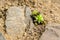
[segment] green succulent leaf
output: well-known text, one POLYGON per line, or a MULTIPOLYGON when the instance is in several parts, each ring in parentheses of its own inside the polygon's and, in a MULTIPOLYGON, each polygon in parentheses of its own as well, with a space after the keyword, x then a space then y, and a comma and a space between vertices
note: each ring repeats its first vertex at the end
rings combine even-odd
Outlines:
POLYGON ((34 15, 38 13, 37 9, 36 11, 35 9, 32 13, 32 15, 34 15))
POLYGON ((43 17, 40 13, 40 15, 38 15, 35 17, 38 22, 39 23, 43 21, 44 21, 43 17))
POLYGON ((35 9, 32 13, 32 16, 36 19, 35 22, 42 23, 43 23, 44 20, 42 15, 36 10, 35 9))

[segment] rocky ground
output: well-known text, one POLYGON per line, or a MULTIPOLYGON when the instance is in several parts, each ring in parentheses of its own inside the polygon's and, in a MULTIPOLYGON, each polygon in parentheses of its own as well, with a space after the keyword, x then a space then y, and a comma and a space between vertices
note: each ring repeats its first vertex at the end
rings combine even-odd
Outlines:
MULTIPOLYGON (((26 27, 26 29, 27 31, 24 31, 24 35, 26 36, 23 39, 22 38, 20 39, 20 36, 19 37, 16 37, 16 39, 12 38, 12 36, 10 36, 10 34, 7 31, 6 29, 5 21, 6 21, 6 14, 8 9, 11 7, 15 6, 20 7, 20 6, 25 6, 25 5, 28 6, 30 9, 33 10, 35 9, 41 12, 44 18, 44 20, 46 21, 46 24, 48 24, 48 23, 57 23, 60 24, 60 1, 59 0, 0 0, 0 31, 2 34, 5 37, 6 40, 13 40, 13 39, 15 40, 39 40, 40 39, 40 37, 42 34, 41 33, 44 30, 44 27, 43 28, 40 26, 40 27, 33 27, 33 28, 26 27), (29 33, 30 30, 32 32, 31 34, 29 33), (42 30, 40 31, 40 29, 42 30), (32 30, 31 29, 32 29, 32 30), (32 31, 33 31, 33 32, 32 31), (31 36, 32 35, 32 36, 31 36)), ((12 31, 11 32, 10 31, 9 32, 13 35, 14 35, 11 33, 12 31)), ((21 34, 18 34, 18 35, 21 35, 21 34)), ((24 29, 23 27, 22 29, 24 29)), ((32 25, 32 22, 31 25, 32 25)), ((25 9, 24 9, 25 10, 25 9)), ((29 10, 28 10, 29 11, 29 10)), ((13 15, 13 14, 12 14, 13 15)), ((22 24, 23 24, 23 23, 22 24)), ((31 26, 32 27, 32 26, 31 26)), ((20 28, 20 27, 19 27, 20 28)), ((17 35, 17 34, 16 34, 17 35)))

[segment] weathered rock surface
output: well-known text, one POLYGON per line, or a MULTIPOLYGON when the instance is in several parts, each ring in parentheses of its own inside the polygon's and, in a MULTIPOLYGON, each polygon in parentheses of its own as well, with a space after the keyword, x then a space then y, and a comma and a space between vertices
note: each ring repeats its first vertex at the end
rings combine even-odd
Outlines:
POLYGON ((51 24, 47 24, 46 29, 42 36, 41 36, 40 40, 60 40, 60 24, 54 23, 49 23, 51 24))
POLYGON ((24 22, 24 18, 25 20, 24 15, 24 8, 22 7, 10 7, 7 12, 6 15, 7 15, 6 18, 6 24, 5 22, 6 26, 6 30, 9 36, 10 35, 12 39, 13 40, 17 40, 17 38, 20 38, 21 39, 25 29, 26 25, 24 22))
POLYGON ((30 37, 34 37, 33 35, 31 36, 30 35, 33 34, 32 30, 33 31, 33 27, 35 27, 30 16, 31 15, 31 11, 29 7, 23 8, 22 7, 20 8, 20 7, 12 7, 8 9, 8 10, 6 14, 7 16, 6 16, 6 26, 7 28, 6 28, 6 31, 7 31, 8 35, 10 35, 11 36, 11 40, 32 40, 33 38, 30 37), (26 13, 24 13, 24 9, 27 10, 25 11, 26 13), (32 32, 32 33, 31 32, 32 32), (30 33, 31 33, 31 34, 30 33), (29 34, 29 35, 28 35, 29 34), (29 38, 28 38, 29 37, 29 38))
POLYGON ((3 37, 2 33, 0 33, 0 40, 5 40, 4 35, 3 37))

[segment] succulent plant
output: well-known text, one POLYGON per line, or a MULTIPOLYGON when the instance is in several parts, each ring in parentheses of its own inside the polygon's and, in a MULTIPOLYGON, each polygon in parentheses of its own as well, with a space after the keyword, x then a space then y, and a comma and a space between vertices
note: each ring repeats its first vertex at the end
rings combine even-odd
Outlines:
POLYGON ((36 16, 35 17, 38 23, 42 23, 44 20, 42 15, 40 14, 36 16))
POLYGON ((44 20, 42 14, 40 13, 36 10, 35 9, 32 13, 32 16, 35 18, 34 23, 39 24, 44 22, 44 20))

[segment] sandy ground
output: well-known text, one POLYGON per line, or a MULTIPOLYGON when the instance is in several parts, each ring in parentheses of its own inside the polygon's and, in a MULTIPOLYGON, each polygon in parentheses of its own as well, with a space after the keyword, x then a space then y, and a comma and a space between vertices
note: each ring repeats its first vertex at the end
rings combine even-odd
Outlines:
POLYGON ((47 23, 51 22, 56 23, 60 23, 60 0, 37 0, 39 1, 35 0, 24 0, 26 1, 22 0, 0 0, 0 32, 2 32, 6 39, 9 40, 10 40, 10 38, 7 34, 5 30, 5 24, 4 26, 6 15, 6 11, 9 7, 14 6, 21 6, 25 5, 30 7, 32 11, 33 10, 36 9, 41 12, 44 18, 47 23))

